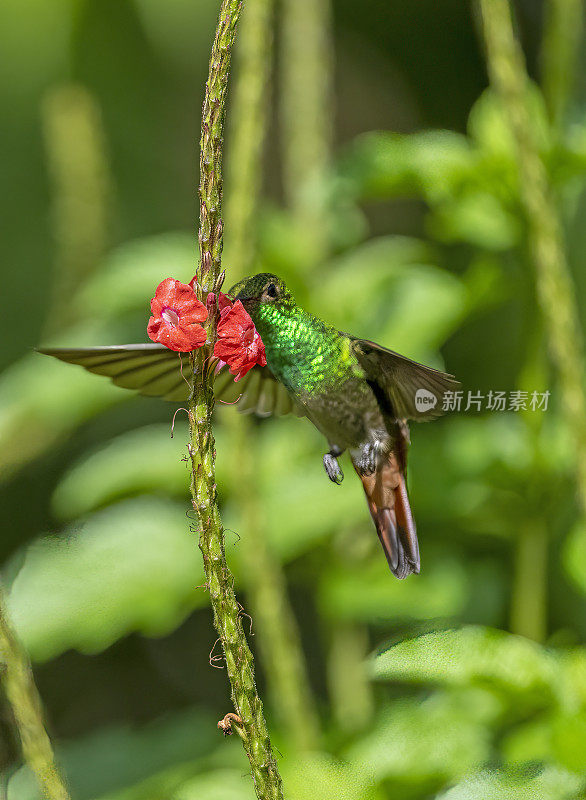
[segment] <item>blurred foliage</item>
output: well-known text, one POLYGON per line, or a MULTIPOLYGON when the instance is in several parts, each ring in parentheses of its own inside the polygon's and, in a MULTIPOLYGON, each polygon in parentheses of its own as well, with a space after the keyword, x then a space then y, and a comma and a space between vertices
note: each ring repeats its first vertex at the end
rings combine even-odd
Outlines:
POLYGON ((152 498, 139 498, 115 504, 96 514, 78 530, 65 531, 57 536, 49 536, 32 543, 18 558, 20 562, 17 574, 11 586, 9 608, 16 627, 32 658, 39 661, 54 657, 73 646, 86 653, 100 651, 130 631, 137 630, 152 635, 159 635, 175 628, 196 603, 195 581, 203 579, 203 569, 186 527, 185 513, 182 507, 152 498))
MULTIPOLYGON (((300 222, 281 203, 277 137, 269 137, 265 194, 258 221, 259 269, 281 273, 307 307, 338 326, 455 373, 468 391, 552 390, 548 412, 476 412, 473 408, 413 430, 408 482, 422 548, 422 574, 400 583, 391 579, 351 469, 341 489, 328 482, 320 462, 325 443, 304 419, 254 420, 257 487, 270 547, 285 570, 324 729, 322 752, 296 756, 274 709, 267 708, 290 799, 559 800, 585 797, 586 677, 586 530, 574 499, 572 433, 561 424, 529 268, 512 141, 497 101, 486 87, 470 11, 464 3, 364 4, 358 20, 354 3, 333 3, 338 69, 336 146, 331 166, 316 186, 330 255, 318 269, 308 268, 300 222), (359 630, 377 655, 364 660, 373 700, 357 724, 339 725, 326 688, 329 658, 344 658, 333 644, 341 626, 359 630), (522 539, 537 523, 547 530, 540 571, 528 574, 531 591, 520 596, 522 539), (519 601, 547 634, 542 642, 531 641, 512 622, 519 601)), ((170 1, 58 3, 52 16, 36 2, 34 17, 12 0, 4 8, 11 80, 0 69, 0 103, 11 112, 4 151, 15 153, 6 175, 16 188, 4 210, 9 233, 5 290, 10 299, 27 280, 27 298, 7 303, 0 357, 9 366, 0 378, 0 476, 5 527, 1 556, 14 624, 31 654, 61 761, 77 800, 250 800, 253 794, 238 742, 221 740, 214 724, 230 707, 222 675, 207 664, 214 640, 193 523, 188 517, 185 418, 171 406, 129 395, 94 376, 26 351, 42 338, 53 278, 48 217, 56 187, 48 182, 39 118, 43 92, 73 77, 87 86, 101 109, 111 172, 111 243, 68 300, 67 322, 52 332, 52 343, 66 345, 144 341, 149 298, 156 283, 167 275, 190 279, 196 258, 192 188, 199 98, 192 87, 202 87, 217 4, 170 1)), ((579 86, 564 125, 551 125, 539 85, 530 87, 533 122, 564 219, 582 319, 586 319, 584 285, 586 144, 585 85, 579 86)), ((234 498, 240 475, 225 419, 235 409, 217 408, 218 483, 230 562, 240 586, 242 509, 234 498)), ((35 787, 9 735, 0 750, 10 800, 38 800, 35 787)), ((531 65, 537 60, 540 29, 528 6, 520 13, 531 65)))
MULTIPOLYGON (((173 716, 168 716, 146 726, 140 731, 133 730, 130 726, 112 726, 64 746, 59 755, 68 775, 72 795, 80 800, 89 800, 97 796, 115 797, 120 789, 138 784, 158 772, 180 774, 182 781, 192 776, 195 770, 188 765, 195 759, 208 757, 214 748, 213 720, 200 710, 189 709, 173 716)), ((32 800, 38 796, 32 777, 24 767, 10 781, 9 796, 23 800, 32 800)))

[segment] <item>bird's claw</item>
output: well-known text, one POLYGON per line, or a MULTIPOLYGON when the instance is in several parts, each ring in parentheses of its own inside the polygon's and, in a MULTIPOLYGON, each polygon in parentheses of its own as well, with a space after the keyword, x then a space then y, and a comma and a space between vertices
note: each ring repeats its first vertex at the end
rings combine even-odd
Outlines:
POLYGON ((371 442, 364 446, 360 458, 356 464, 359 474, 364 475, 371 475, 376 471, 378 463, 380 450, 376 442, 371 442))
POLYGON ((326 453, 323 458, 323 462, 325 470, 330 480, 338 485, 342 483, 344 477, 343 472, 336 457, 331 453, 326 453))

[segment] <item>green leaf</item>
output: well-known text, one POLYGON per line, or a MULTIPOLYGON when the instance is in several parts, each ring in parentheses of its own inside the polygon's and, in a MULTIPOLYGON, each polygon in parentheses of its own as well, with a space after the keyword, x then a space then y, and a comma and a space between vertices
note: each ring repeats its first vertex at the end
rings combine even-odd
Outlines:
MULTIPOLYGON (((234 770, 224 769, 205 773, 185 783, 173 796, 173 800, 252 800, 256 797, 251 778, 241 770, 234 770)), ((112 798, 112 800, 126 800, 126 798, 112 798)), ((143 800, 151 800, 150 795, 143 800)), ((132 796, 127 800, 135 800, 132 796)))
MULTIPOLYGON (((396 286, 392 296, 392 303, 386 298, 379 298, 378 309, 381 319, 386 306, 386 324, 382 326, 377 336, 382 344, 390 343, 394 349, 413 358, 430 363, 430 353, 438 348, 456 328, 464 315, 467 297, 466 291, 460 280, 446 272, 433 267, 422 267, 410 269, 396 286)), ((435 357, 434 362, 439 366, 443 366, 435 357)))
POLYGON ((562 712, 554 717, 552 729, 552 749, 557 761, 566 768, 582 775, 586 774, 586 749, 584 745, 586 741, 586 709, 562 712))
POLYGON ((431 633, 394 645, 374 659, 372 663, 372 674, 374 678, 381 679, 436 683, 455 686, 483 685, 515 693, 518 697, 528 693, 539 697, 544 701, 551 700, 554 694, 559 667, 557 660, 544 648, 524 638, 493 629, 470 626, 461 629, 431 633))
POLYGON ((348 325, 350 320, 364 320, 364 308, 369 306, 383 294, 388 298, 392 294, 395 284, 413 269, 421 265, 429 265, 433 259, 433 252, 427 244, 419 239, 403 236, 381 236, 368 240, 349 251, 335 257, 329 262, 326 273, 319 276, 319 291, 310 293, 309 301, 315 313, 323 316, 335 314, 348 325), (360 274, 360 281, 356 280, 356 274, 360 274))
POLYGON ((535 776, 503 772, 489 771, 481 772, 446 792, 438 795, 437 800, 579 800, 582 796, 581 791, 586 785, 585 780, 563 770, 549 767, 535 776))
POLYGON ((87 652, 98 652, 133 630, 155 637, 174 630, 193 608, 207 602, 207 595, 197 587, 203 580, 203 569, 195 535, 189 533, 189 521, 185 513, 188 506, 144 497, 114 505, 94 515, 80 529, 75 527, 62 535, 42 537, 15 558, 22 564, 10 588, 9 611, 17 631, 34 660, 44 661, 72 648, 87 652))
MULTIPOLYGON (((489 153, 500 156, 507 156, 512 160, 516 159, 517 146, 509 124, 506 111, 501 100, 492 89, 487 89, 474 104, 470 113, 468 123, 468 132, 470 137, 479 148, 489 153)), ((532 133, 535 137, 541 150, 548 150, 551 146, 552 138, 547 111, 542 93, 536 85, 529 85, 527 98, 528 108, 531 117, 532 133)))
POLYGON ((586 737, 586 711, 572 703, 571 707, 555 710, 516 728, 508 734, 503 743, 503 750, 509 765, 532 762, 555 763, 578 774, 586 774, 586 758, 584 744, 586 737))
POLYGON ((292 800, 374 800, 375 792, 370 776, 361 769, 357 769, 351 764, 337 760, 323 752, 286 760, 282 765, 283 779, 287 794, 292 800))
POLYGON ((386 198, 404 195, 418 195, 432 201, 452 195, 458 185, 467 180, 475 166, 475 157, 465 137, 452 131, 438 130, 405 135, 386 132, 375 132, 362 135, 352 145, 341 161, 339 171, 351 192, 361 199, 386 198))
POLYGON ((552 760, 551 714, 545 714, 524 724, 518 725, 506 734, 502 741, 501 748, 505 761, 509 767, 513 769, 524 763, 544 763, 552 760))
POLYGON ((430 218, 428 229, 438 240, 449 243, 456 242, 465 242, 481 249, 498 252, 506 251, 519 243, 522 232, 522 226, 519 220, 504 207, 497 197, 487 191, 469 191, 438 207, 430 218))
POLYGON ((501 705, 489 693, 479 690, 468 690, 464 692, 437 692, 425 699, 399 700, 383 709, 370 732, 345 754, 353 764, 371 775, 376 782, 390 778, 425 783, 432 779, 439 783, 460 778, 479 764, 487 760, 491 752, 490 725, 501 710, 501 705))

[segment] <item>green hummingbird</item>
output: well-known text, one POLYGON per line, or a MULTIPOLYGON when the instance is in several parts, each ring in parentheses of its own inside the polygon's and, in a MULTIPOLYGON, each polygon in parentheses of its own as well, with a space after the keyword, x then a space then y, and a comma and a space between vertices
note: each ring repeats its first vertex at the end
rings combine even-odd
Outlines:
MULTIPOLYGON (((339 485, 344 475, 337 459, 347 450, 354 468, 362 482, 371 515, 392 573, 401 579, 420 571, 419 546, 406 488, 405 473, 409 437, 408 420, 426 421, 442 414, 445 394, 460 386, 453 376, 413 361, 378 344, 343 333, 300 307, 283 281, 274 274, 261 273, 238 282, 227 294, 244 305, 265 345, 267 367, 256 366, 236 385, 226 368, 217 375, 213 389, 218 400, 236 400, 240 411, 253 411, 262 416, 292 412, 307 417, 326 438, 329 448, 322 460, 329 479, 339 485)), ((57 348, 40 350, 64 361, 81 365, 93 373, 109 376, 116 385, 178 402, 187 398, 188 389, 176 353, 157 343, 75 349, 57 348)))

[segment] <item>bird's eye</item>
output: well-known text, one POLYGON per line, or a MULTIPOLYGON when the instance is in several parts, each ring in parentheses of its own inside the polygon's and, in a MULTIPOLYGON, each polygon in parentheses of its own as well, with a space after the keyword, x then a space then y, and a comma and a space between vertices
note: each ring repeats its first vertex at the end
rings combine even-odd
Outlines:
POLYGON ((266 291, 266 295, 271 298, 276 298, 277 296, 277 288, 275 284, 271 283, 267 286, 266 291))

